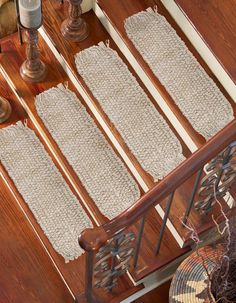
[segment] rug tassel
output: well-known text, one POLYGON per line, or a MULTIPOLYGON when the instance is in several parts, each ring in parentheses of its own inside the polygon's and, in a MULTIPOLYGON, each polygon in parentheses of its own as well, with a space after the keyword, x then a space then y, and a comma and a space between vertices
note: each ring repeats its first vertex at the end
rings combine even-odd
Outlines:
POLYGON ((110 48, 110 40, 108 38, 105 42, 107 48, 110 48))
POLYGON ((28 127, 28 119, 24 119, 23 121, 23 125, 26 127, 28 127))
POLYGON ((158 6, 156 4, 153 9, 156 14, 158 14, 158 6))
POLYGON ((69 85, 68 81, 66 81, 64 82, 64 86, 67 90, 69 85))

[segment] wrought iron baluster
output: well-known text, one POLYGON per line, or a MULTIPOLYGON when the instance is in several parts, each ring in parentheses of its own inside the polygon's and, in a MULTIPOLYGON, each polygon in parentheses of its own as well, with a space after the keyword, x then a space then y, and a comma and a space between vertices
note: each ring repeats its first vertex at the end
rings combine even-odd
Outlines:
POLYGON ((157 255, 159 253, 162 241, 164 234, 164 233, 166 226, 167 221, 169 214, 173 199, 174 195, 175 192, 172 192, 169 196, 166 208, 165 213, 162 224, 159 237, 155 251, 155 255, 157 255))
POLYGON ((110 291, 115 287, 118 277, 125 273, 128 269, 131 260, 133 256, 134 247, 134 243, 135 237, 133 233, 129 233, 125 234, 123 232, 119 232, 114 238, 109 240, 107 244, 100 249, 96 255, 96 262, 94 266, 94 286, 97 288, 104 288, 110 291))
POLYGON ((139 227, 139 229, 137 241, 134 253, 134 258, 133 265, 135 269, 137 266, 139 254, 141 245, 142 237, 143 235, 145 222, 146 216, 144 216, 141 220, 139 227))
POLYGON ((196 177, 192 192, 190 200, 188 206, 187 206, 185 214, 183 219, 183 223, 186 224, 192 208, 193 207, 195 195, 196 195, 200 180, 201 180, 201 177, 203 172, 203 168, 199 170, 196 177))
POLYGON ((225 196, 225 195, 236 178, 236 159, 235 161, 236 153, 236 141, 232 142, 227 148, 216 157, 208 164, 206 169, 208 173, 202 180, 201 185, 199 191, 199 195, 200 199, 195 204, 195 208, 201 211, 206 214, 210 211, 215 203, 215 198, 220 198, 225 196))
POLYGON ((118 255, 119 251, 119 236, 116 238, 115 236, 114 242, 114 246, 111 252, 111 260, 110 277, 107 288, 108 288, 109 291, 111 291, 115 285, 113 282, 114 280, 115 269, 116 263, 116 259, 118 255))
POLYGON ((229 162, 231 158, 231 153, 233 146, 230 145, 223 153, 223 155, 225 151, 225 154, 222 160, 222 167, 221 167, 217 177, 217 179, 215 183, 215 192, 219 191, 218 190, 218 187, 224 172, 224 170, 228 168, 229 162))

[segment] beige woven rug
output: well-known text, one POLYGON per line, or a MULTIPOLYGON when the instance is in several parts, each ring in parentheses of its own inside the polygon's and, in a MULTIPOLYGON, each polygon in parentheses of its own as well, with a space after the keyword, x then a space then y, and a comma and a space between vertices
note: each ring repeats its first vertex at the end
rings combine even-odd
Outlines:
POLYGON ((139 199, 140 193, 138 186, 118 156, 117 156, 93 121, 80 101, 73 92, 60 85, 56 88, 53 88, 40 94, 36 98, 36 108, 39 115, 70 164, 80 179, 85 188, 103 214, 110 219, 118 215, 139 199))
POLYGON ((207 74, 195 58, 175 31, 163 16, 155 12, 150 7, 147 11, 143 11, 128 18, 125 22, 126 33, 137 49, 146 61, 154 73, 166 89, 194 128, 207 139, 211 137, 229 123, 233 118, 233 111, 229 103, 213 81, 207 74))
POLYGON ((182 154, 182 148, 180 143, 162 117, 158 112, 127 67, 115 51, 101 43, 97 46, 94 46, 78 53, 75 60, 78 71, 103 109, 122 136, 125 142, 145 170, 152 175, 155 180, 161 179, 175 168, 185 158, 182 154))
POLYGON ((78 237, 82 231, 86 228, 92 227, 92 224, 76 198, 40 142, 32 130, 26 127, 19 121, 16 125, 0 130, 0 160, 3 165, 35 217, 37 221, 48 238, 55 250, 65 258, 65 261, 73 260, 82 254, 83 250, 79 246, 78 241, 78 237))

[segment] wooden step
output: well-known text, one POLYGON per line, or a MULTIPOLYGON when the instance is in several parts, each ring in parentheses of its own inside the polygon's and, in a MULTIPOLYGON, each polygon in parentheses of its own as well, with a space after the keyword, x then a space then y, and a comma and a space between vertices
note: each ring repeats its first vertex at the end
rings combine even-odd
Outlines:
POLYGON ((124 0, 114 0, 111 6, 107 0, 97 0, 95 7, 95 12, 107 30, 121 50, 125 55, 152 94, 158 104, 176 129, 179 133, 186 144, 192 152, 204 144, 205 140, 201 135, 196 132, 188 121, 184 116, 176 105, 174 101, 170 96, 139 53, 134 46, 126 34, 124 24, 125 19, 132 15, 148 8, 157 5, 158 12, 163 15, 176 31, 199 62, 203 67, 209 76, 212 78, 233 107, 235 116, 236 116, 236 105, 220 83, 203 60, 180 29, 176 23, 162 4, 160 0, 143 0, 131 1, 128 3, 124 0))
POLYGON ((0 239, 1 243, 0 250, 0 257, 1 261, 0 272, 0 283, 1 287, 0 298, 0 302, 8 303, 17 302, 29 302, 33 303, 48 302, 62 303, 66 302, 71 303, 75 300, 60 275, 52 263, 40 240, 34 232, 30 224, 20 209, 12 195, 6 187, 2 180, 0 180, 0 226, 1 230, 0 239))
POLYGON ((236 2, 232 0, 223 1, 219 0, 208 0, 210 1, 198 0, 189 1, 179 0, 169 1, 163 1, 164 5, 168 2, 168 7, 172 6, 173 10, 170 11, 175 19, 178 15, 184 22, 184 18, 180 11, 182 12, 194 28, 191 33, 195 30, 220 64, 234 84, 236 84, 236 68, 235 64, 236 60, 236 55, 235 51, 236 45, 236 2), (181 11, 178 10, 177 5, 181 11))
MULTIPOLYGON (((63 303, 66 302, 70 303, 74 302, 73 296, 70 292, 62 277, 52 262, 50 256, 45 249, 44 245, 41 240, 35 232, 32 226, 21 207, 17 202, 10 188, 8 188, 1 176, 0 181, 0 229, 1 227, 0 240, 1 243, 0 248, 0 302, 8 303, 17 302, 30 302, 34 303, 47 302, 63 303)), ((23 120, 28 117, 7 84, 5 80, 0 73, 0 87, 1 95, 10 101, 12 108, 12 115, 1 127, 9 126, 19 120, 23 120)))
MULTIPOLYGON (((27 124, 32 128, 41 140, 65 178, 80 201, 82 196, 84 201, 82 205, 88 205, 90 218, 96 217, 97 221, 93 220, 94 224, 100 224, 107 221, 93 205, 95 205, 85 190, 81 191, 80 182, 66 160, 61 153, 50 135, 47 131, 37 115, 34 104, 34 96, 39 93, 61 82, 67 81, 70 89, 74 90, 73 85, 43 40, 39 38, 39 44, 42 51, 42 57, 45 63, 50 63, 53 68, 48 68, 47 75, 45 83, 37 84, 26 84, 21 78, 19 74, 19 68, 24 59, 24 47, 20 48, 18 46, 17 36, 13 35, 10 39, 5 39, 2 43, 3 52, 1 56, 1 62, 0 69, 10 84, 15 94, 14 99, 18 110, 13 112, 24 111, 23 106, 29 118, 27 124)), ((177 259, 182 258, 188 251, 188 249, 180 249, 170 232, 166 230, 161 252, 158 258, 151 259, 160 228, 162 220, 154 209, 148 217, 145 227, 146 235, 143 240, 139 261, 139 271, 133 276, 134 281, 137 281, 154 271, 163 267, 177 259), (175 252, 173 255, 173 247, 175 252), (149 258, 145 258, 148 254, 149 258)), ((2 168, 3 175, 7 183, 11 188, 17 198, 17 200, 24 209, 35 228, 40 236, 52 258, 68 284, 72 292, 76 295, 84 291, 84 267, 85 258, 83 256, 74 261, 65 264, 63 259, 54 250, 46 237, 36 222, 34 217, 20 195, 4 169, 2 168)), ((108 296, 109 300, 117 301, 121 292, 123 297, 130 295, 140 289, 141 285, 135 288, 126 276, 119 284, 119 293, 116 289, 114 293, 108 296)), ((137 235, 138 229, 138 225, 132 229, 137 235)), ((17 122, 17 118, 13 121, 9 123, 17 122)))
POLYGON ((160 286, 154 289, 146 294, 142 296, 138 299, 132 302, 135 303, 169 303, 169 290, 171 281, 167 281, 167 282, 160 286))
MULTIPOLYGON (((79 43, 74 43, 64 40, 60 32, 60 27, 61 23, 64 19, 67 12, 67 7, 66 3, 62 5, 58 2, 50 0, 44 0, 44 24, 40 31, 40 33, 64 68, 73 84, 83 97, 86 103, 117 150, 126 163, 129 168, 144 191, 147 191, 154 186, 153 178, 146 172, 142 168, 137 160, 131 152, 112 123, 103 111, 97 100, 93 96, 81 77, 77 72, 74 60, 74 55, 84 49, 103 41, 109 39, 111 48, 115 49, 127 65, 132 74, 136 75, 136 71, 131 67, 127 60, 117 47, 111 37, 106 31, 95 15, 92 11, 83 15, 90 28, 90 36, 85 40, 79 43)), ((180 220, 184 213, 190 199, 191 193, 189 189, 194 185, 195 175, 177 191, 173 205, 167 225, 170 230, 181 247, 189 243, 189 235, 180 223, 180 220)), ((185 157, 191 156, 191 148, 186 145, 172 125, 167 119, 161 108, 157 104, 155 100, 147 90, 140 79, 136 76, 138 82, 147 94, 154 105, 167 122, 181 143, 185 157)), ((194 210, 191 215, 190 220, 196 227, 198 232, 203 235, 209 229, 213 226, 210 215, 207 217, 202 217, 194 210)), ((167 199, 157 208, 158 213, 163 217, 167 199)), ((139 10, 144 9, 144 5, 145 1, 137 1, 137 3, 143 3, 138 5, 139 10)), ((126 5, 129 7, 136 8, 135 1, 126 5)), ((120 9, 118 6, 117 17, 120 18, 120 9)), ((114 0, 114 7, 119 4, 114 0)), ((120 1, 121 5, 124 2, 120 1)), ((126 6, 123 4, 122 7, 126 6)))

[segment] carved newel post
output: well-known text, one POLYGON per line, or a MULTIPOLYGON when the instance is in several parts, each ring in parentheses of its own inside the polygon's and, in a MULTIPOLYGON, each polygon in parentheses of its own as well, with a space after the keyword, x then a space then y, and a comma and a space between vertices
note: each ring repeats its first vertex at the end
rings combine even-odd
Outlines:
POLYGON ((64 21, 61 26, 61 32, 65 39, 77 42, 84 40, 88 35, 88 28, 87 24, 81 17, 82 11, 81 6, 82 0, 68 0, 69 2, 69 17, 65 20, 64 21))
POLYGON ((41 82, 45 77, 46 70, 45 65, 40 59, 39 54, 40 56, 40 52, 38 46, 38 31, 35 29, 26 29, 25 34, 25 39, 27 44, 26 49, 26 58, 27 58, 22 65, 20 69, 20 72, 21 76, 25 81, 30 82, 41 82))
POLYGON ((1 97, 0 98, 0 123, 2 123, 6 121, 9 117, 11 113, 11 108, 10 104, 5 98, 1 97))

